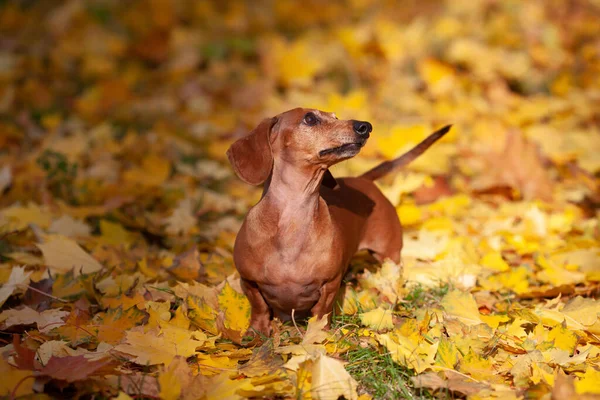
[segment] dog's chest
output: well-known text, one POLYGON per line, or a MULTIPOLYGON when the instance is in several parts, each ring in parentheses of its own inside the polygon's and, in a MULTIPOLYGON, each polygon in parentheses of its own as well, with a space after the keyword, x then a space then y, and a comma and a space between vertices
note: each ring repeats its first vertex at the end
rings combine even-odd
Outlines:
POLYGON ((246 258, 235 262, 241 275, 245 278, 260 283, 275 285, 289 283, 308 284, 321 281, 326 281, 337 275, 343 267, 345 256, 339 242, 339 236, 328 220, 315 220, 297 213, 289 215, 281 215, 276 224, 269 226, 254 224, 252 219, 247 220, 242 234, 244 238, 239 238, 247 247, 246 258))

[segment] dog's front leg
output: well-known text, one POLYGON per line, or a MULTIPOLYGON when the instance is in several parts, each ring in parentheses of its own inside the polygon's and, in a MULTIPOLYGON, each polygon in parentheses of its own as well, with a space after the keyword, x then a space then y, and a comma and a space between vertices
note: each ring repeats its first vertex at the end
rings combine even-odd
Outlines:
POLYGON ((321 289, 321 295, 318 301, 311 310, 312 316, 317 316, 318 319, 321 319, 324 315, 328 315, 328 321, 325 328, 329 329, 330 325, 334 302, 336 298, 337 293, 340 287, 342 276, 340 276, 335 278, 335 279, 324 284, 321 289))
POLYGON ((270 324, 270 309, 259 290, 257 285, 253 282, 243 279, 242 278, 241 285, 243 290, 249 300, 251 307, 251 314, 250 329, 266 336, 270 334, 271 327, 270 324))

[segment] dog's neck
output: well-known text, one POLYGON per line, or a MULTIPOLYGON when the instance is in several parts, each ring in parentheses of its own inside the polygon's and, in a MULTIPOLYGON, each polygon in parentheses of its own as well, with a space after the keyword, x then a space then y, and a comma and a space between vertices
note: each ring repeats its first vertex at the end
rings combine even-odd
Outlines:
POLYGON ((265 200, 280 209, 291 207, 298 207, 307 208, 318 207, 320 194, 319 193, 324 174, 327 170, 317 166, 310 166, 299 168, 288 164, 284 161, 274 162, 273 170, 264 194, 265 200))

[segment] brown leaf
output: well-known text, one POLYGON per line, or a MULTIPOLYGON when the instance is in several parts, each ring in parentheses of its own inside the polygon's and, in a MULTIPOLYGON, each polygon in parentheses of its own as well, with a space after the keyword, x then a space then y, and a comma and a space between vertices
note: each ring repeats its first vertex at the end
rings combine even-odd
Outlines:
POLYGON ((431 203, 435 201, 441 197, 447 196, 451 196, 454 192, 450 186, 447 177, 438 176, 434 178, 434 182, 433 186, 424 185, 417 189, 414 193, 415 202, 418 204, 426 204, 431 203))
POLYGON ((179 280, 187 282, 191 281, 206 282, 206 273, 200 259, 200 254, 197 248, 195 247, 177 256, 174 261, 172 266, 168 268, 168 272, 170 273, 179 280))
POLYGON ((13 337, 13 347, 15 351, 14 361, 16 366, 20 369, 33 370, 36 368, 35 357, 36 351, 24 346, 20 342, 19 335, 14 334, 13 337))
POLYGON ((435 372, 428 372, 411 378, 416 388, 428 388, 432 390, 446 389, 454 392, 458 392, 467 395, 475 394, 488 387, 488 385, 474 380, 453 371, 445 371, 445 379, 435 372))
POLYGON ((505 145, 503 151, 499 153, 482 154, 478 156, 483 165, 479 175, 474 178, 471 184, 474 189, 484 191, 491 188, 507 186, 519 190, 525 199, 537 198, 549 201, 552 197, 552 182, 547 172, 547 168, 537 146, 533 143, 527 140, 521 132, 514 129, 507 131, 505 145))
POLYGON ((74 346, 89 340, 94 336, 94 332, 90 328, 88 324, 91 318, 90 314, 88 311, 77 308, 72 311, 66 320, 64 325, 56 329, 55 332, 67 340, 74 346))
POLYGON ((93 375, 109 374, 111 369, 104 368, 112 364, 112 360, 102 360, 90 361, 83 355, 78 356, 56 357, 51 357, 47 364, 41 369, 38 372, 42 375, 48 376, 54 379, 63 380, 69 382, 74 382, 87 379, 93 375))
POLYGON ((53 300, 50 296, 47 296, 52 294, 52 287, 54 280, 50 278, 44 279, 37 282, 31 282, 23 297, 23 304, 34 308, 38 311, 43 311, 49 308, 53 300))

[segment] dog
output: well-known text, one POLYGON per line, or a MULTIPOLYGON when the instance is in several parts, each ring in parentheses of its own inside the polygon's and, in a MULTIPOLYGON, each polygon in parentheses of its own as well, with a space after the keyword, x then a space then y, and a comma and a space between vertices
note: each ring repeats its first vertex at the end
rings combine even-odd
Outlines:
POLYGON ((270 335, 272 317, 276 317, 283 321, 311 316, 328 316, 328 327, 336 296, 351 259, 357 251, 366 249, 381 262, 387 258, 399 264, 403 245, 402 228, 395 208, 373 182, 412 161, 448 132, 450 125, 436 131, 407 153, 396 159, 384 162, 358 177, 334 178, 328 169, 333 165, 357 155, 370 136, 372 125, 367 121, 339 120, 334 114, 313 109, 297 108, 264 120, 248 135, 234 142, 226 153, 237 176, 246 183, 253 185, 265 184, 261 200, 249 211, 236 238, 234 249, 234 262, 241 277, 241 286, 251 305, 250 333, 270 335))

